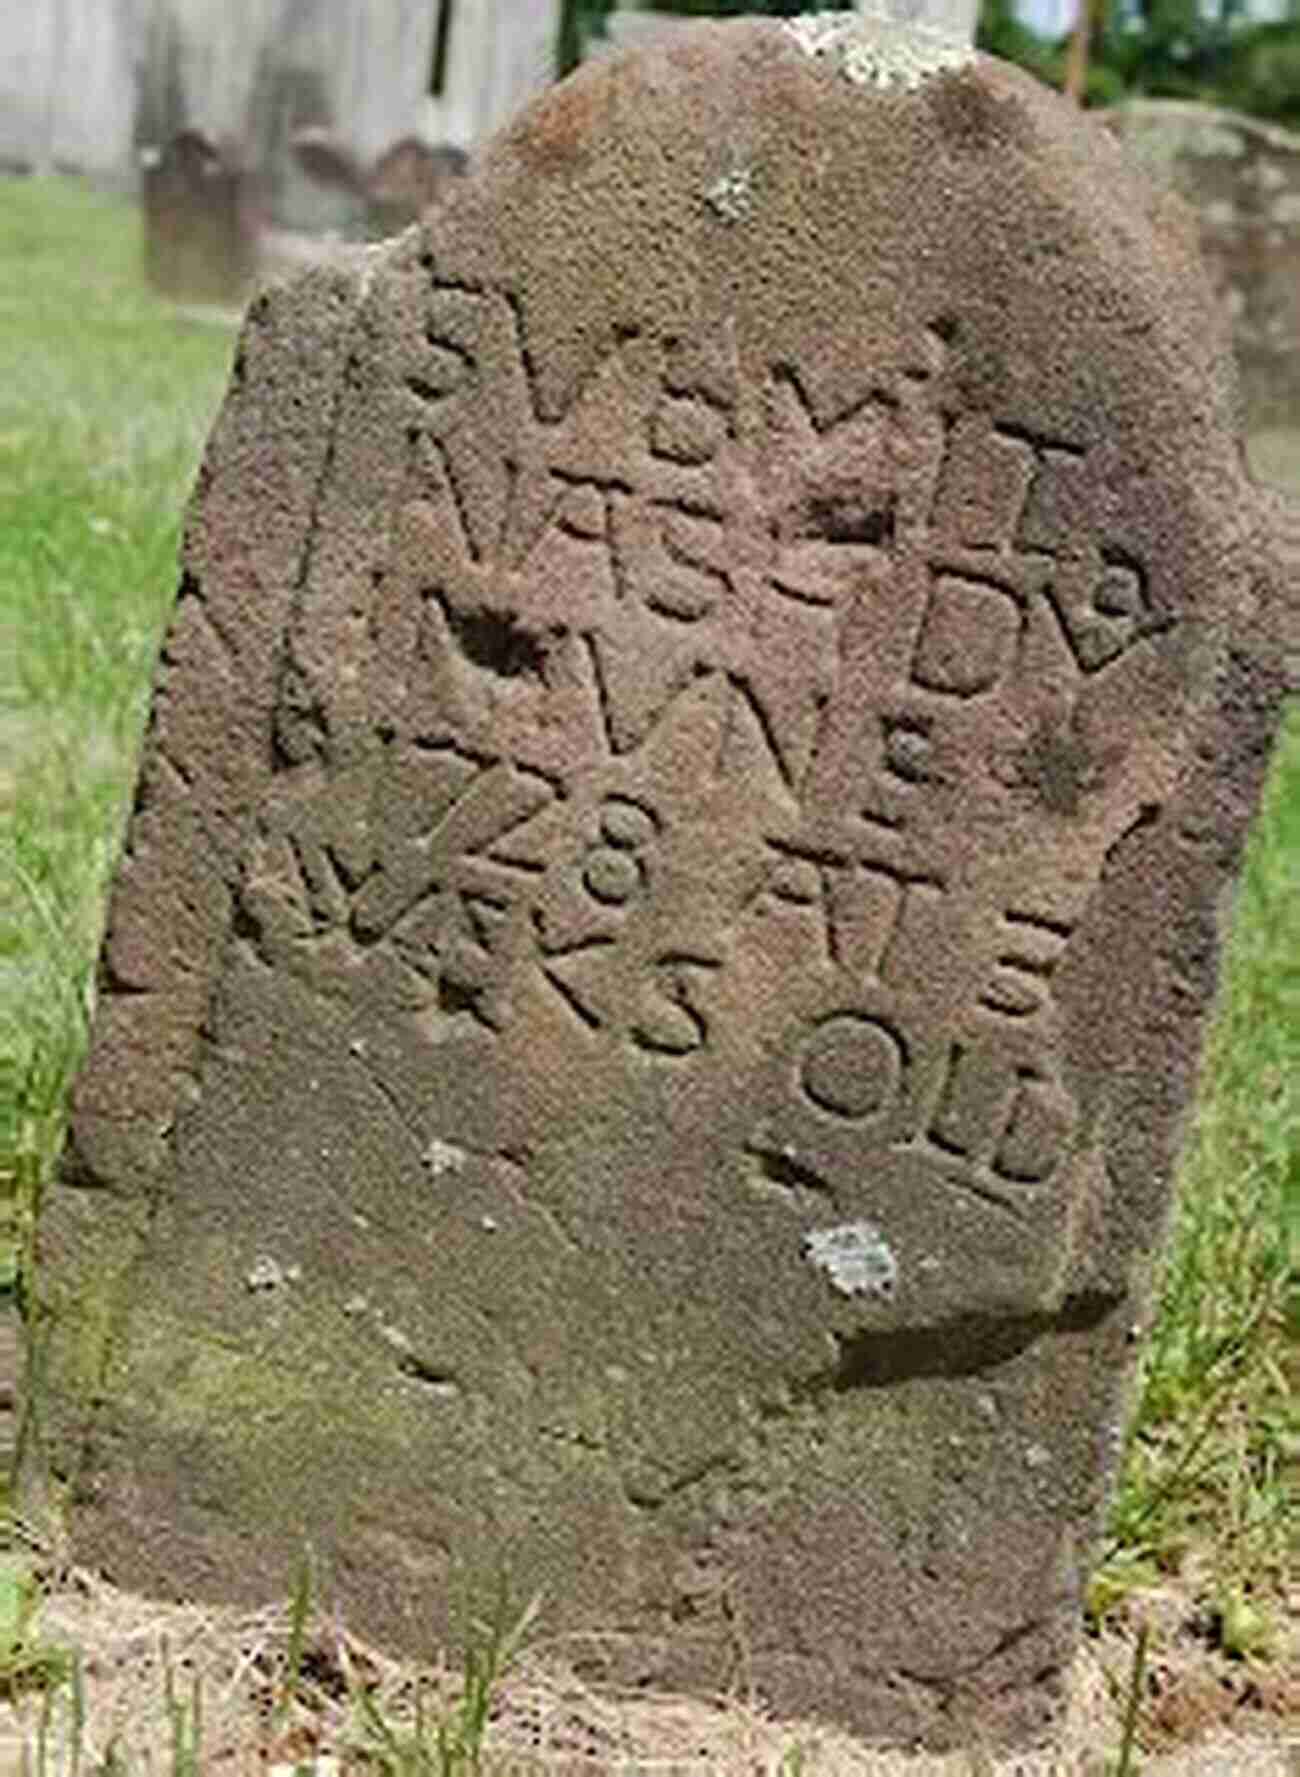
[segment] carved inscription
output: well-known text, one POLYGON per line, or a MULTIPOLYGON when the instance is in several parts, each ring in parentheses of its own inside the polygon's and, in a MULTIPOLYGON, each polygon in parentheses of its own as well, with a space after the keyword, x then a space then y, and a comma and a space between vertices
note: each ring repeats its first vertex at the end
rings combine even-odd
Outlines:
POLYGON ((892 981, 907 971, 902 955, 909 935, 922 928, 922 909, 932 909, 946 891, 941 877, 872 856, 869 843, 864 856, 827 852, 809 853, 788 842, 768 841, 767 870, 758 893, 779 902, 810 909, 819 930, 819 946, 829 964, 865 981, 892 981))
POLYGON ((1048 1002, 1052 977, 1071 934, 1071 924, 1009 909, 1001 916, 999 931, 1001 942, 997 961, 979 1001, 983 1007, 1013 1020, 1027 1019, 1042 1011, 1048 1002))
POLYGON ((854 1012, 844 1012, 818 1021, 805 1042, 799 1061, 799 1082, 810 1101, 829 1114, 855 1122, 882 1115, 896 1098, 908 1061, 908 1050, 898 1031, 885 1021, 854 1012))
POLYGON ((1070 1149, 1080 1112, 1060 1074, 1056 982, 1106 849, 1104 823, 1076 846, 1067 888, 1020 885, 1064 817, 1050 796, 1031 804, 1015 759, 1049 757, 1087 699, 1172 626, 1131 539, 1112 540, 1085 447, 985 413, 959 412, 943 375, 948 346, 936 330, 848 396, 814 394, 788 364, 747 380, 733 343, 618 336, 561 409, 543 399, 519 302, 508 292, 435 284, 400 375, 410 450, 372 668, 383 718, 344 773, 293 764, 244 876, 242 927, 260 952, 338 994, 386 968, 428 1038, 502 1038, 528 1003, 544 1003, 577 1045, 617 1045, 632 1066, 681 1070, 708 1063, 732 973, 786 957, 795 990, 792 1096, 827 1127, 860 1129, 974 1196, 1003 1207, 1052 1183, 1070 1149), (978 832, 978 868, 959 844, 966 823, 978 832))

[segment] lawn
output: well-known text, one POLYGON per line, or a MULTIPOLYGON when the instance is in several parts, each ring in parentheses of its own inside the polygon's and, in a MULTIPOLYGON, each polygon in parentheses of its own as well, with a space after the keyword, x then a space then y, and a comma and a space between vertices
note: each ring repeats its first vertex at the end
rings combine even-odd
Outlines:
MULTIPOLYGON (((213 319, 181 318, 142 287, 137 218, 127 206, 68 181, 0 181, 0 801, 0 1182, 12 1235, 0 1250, 0 1292, 21 1301, 24 1234, 60 1140, 66 1088, 81 1051, 106 890, 124 819, 155 653, 175 588, 178 527, 204 437, 220 399, 235 332, 213 319)), ((1300 1310, 1295 1266, 1300 1218, 1300 719, 1295 711, 1281 741, 1240 886, 1224 992, 1207 1062, 1195 1134, 1183 1168, 1178 1216, 1110 1526, 1110 1544, 1093 1586, 1093 1613, 1122 1625, 1150 1618, 1169 1658, 1180 1636, 1228 1670, 1254 1676, 1256 1691, 1295 1658, 1296 1548, 1300 1310)), ((1300 448, 1277 434, 1267 444, 1268 473, 1300 484, 1300 448)), ((0 1620, 0 1690, 4 1683, 4 1623, 0 1620)))
POLYGON ((121 203, 66 181, 0 183, 0 653, 0 1169, 6 1146, 50 1150, 70 1069, 80 1049, 88 986, 155 654, 175 586, 179 522, 200 451, 221 394, 234 340, 233 328, 178 320, 142 287, 135 219, 121 203))

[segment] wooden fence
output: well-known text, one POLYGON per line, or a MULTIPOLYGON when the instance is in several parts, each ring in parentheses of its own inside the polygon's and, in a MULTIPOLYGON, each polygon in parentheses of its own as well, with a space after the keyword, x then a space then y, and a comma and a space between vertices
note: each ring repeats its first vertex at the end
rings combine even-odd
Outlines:
POLYGON ((311 226, 312 217, 292 213, 310 200, 288 172, 287 142, 302 128, 327 128, 367 160, 407 133, 471 148, 553 75, 560 0, 59 0, 14 0, 0 32, 0 164, 15 169, 68 169, 133 187, 143 153, 161 148, 179 129, 196 129, 211 141, 238 146, 248 163, 271 175, 275 202, 289 225, 311 226))

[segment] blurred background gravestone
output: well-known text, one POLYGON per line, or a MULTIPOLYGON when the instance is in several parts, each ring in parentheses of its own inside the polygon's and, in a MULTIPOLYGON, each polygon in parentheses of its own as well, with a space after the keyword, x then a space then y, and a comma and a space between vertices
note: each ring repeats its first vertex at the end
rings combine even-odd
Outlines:
POLYGON ((243 301, 255 280, 258 260, 258 218, 253 179, 242 169, 235 150, 222 150, 196 130, 179 131, 163 148, 142 154, 141 198, 144 210, 145 272, 156 289, 179 301, 198 301, 229 305, 243 301))
POLYGON ((197 220, 223 202, 274 235, 370 234, 386 214, 407 216, 420 183, 413 145, 468 151, 497 127, 554 74, 560 0, 393 0, 360 6, 353 0, 244 0, 239 6, 200 0, 35 0, 6 8, 0 35, 0 166, 80 172, 123 190, 147 189, 149 221, 162 216, 167 239, 148 245, 148 268, 165 271, 167 293, 208 300, 213 290, 243 288, 245 237, 230 231, 231 264, 201 263, 199 240, 222 252, 222 230, 197 220), (292 143, 304 131, 328 132, 355 165, 378 177, 383 190, 374 203, 348 182, 321 182, 301 167, 292 143), (197 223, 183 254, 174 227, 188 213, 197 223), (177 206, 183 189, 204 193, 196 211, 177 206), (221 148, 197 154, 195 139, 221 148), (255 186, 257 210, 244 201, 255 186))
POLYGON ((1300 134, 1193 101, 1134 100, 1103 113, 1104 120, 1140 159, 1154 179, 1178 192, 1197 211, 1203 254, 1230 315, 1249 432, 1300 432, 1300 134))
POLYGON ((444 193, 449 183, 465 173, 469 158, 462 149, 445 144, 434 147, 415 135, 401 138, 371 165, 365 165, 345 144, 326 130, 305 130, 294 137, 293 145, 299 165, 318 185, 348 194, 355 206, 355 217, 350 223, 350 231, 359 231, 372 240, 384 239, 410 225, 444 193))

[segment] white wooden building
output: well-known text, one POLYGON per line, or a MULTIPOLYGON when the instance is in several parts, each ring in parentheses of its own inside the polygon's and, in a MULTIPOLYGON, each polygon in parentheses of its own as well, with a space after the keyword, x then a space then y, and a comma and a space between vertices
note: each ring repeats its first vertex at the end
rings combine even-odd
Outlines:
POLYGON ((237 145, 254 166, 274 160, 296 128, 327 127, 363 159, 372 159, 406 133, 471 149, 553 76, 560 0, 0 0, 0 164, 35 169, 71 168, 114 183, 133 184, 141 154, 187 126, 215 141, 237 145))

